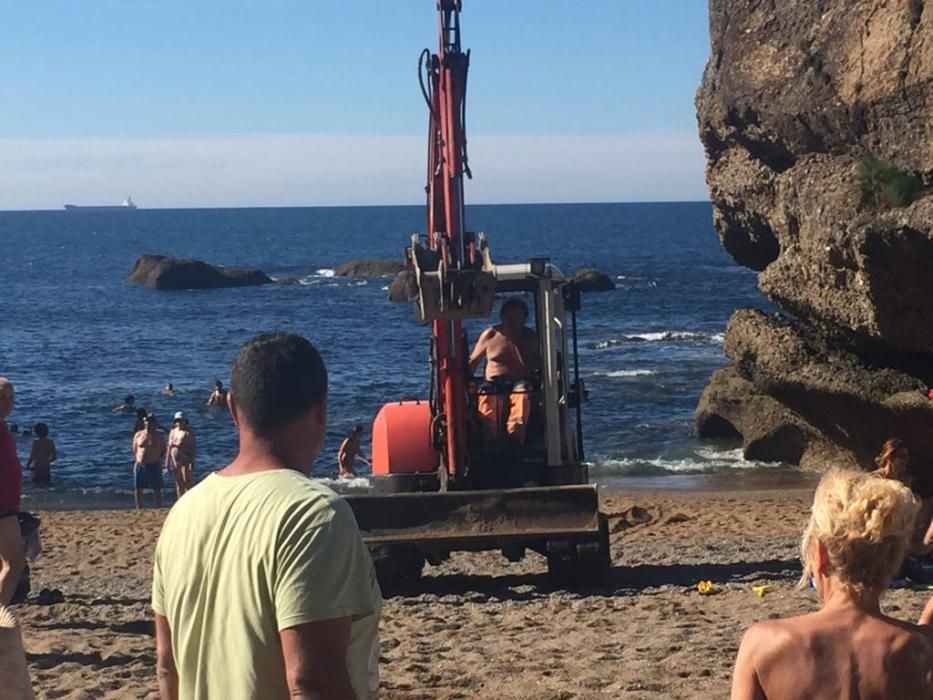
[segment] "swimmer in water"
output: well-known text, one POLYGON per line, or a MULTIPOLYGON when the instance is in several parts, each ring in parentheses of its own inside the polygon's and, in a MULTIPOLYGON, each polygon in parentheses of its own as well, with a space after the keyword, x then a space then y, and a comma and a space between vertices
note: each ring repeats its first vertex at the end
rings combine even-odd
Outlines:
POLYGON ((113 407, 113 414, 128 412, 135 409, 135 396, 132 394, 128 394, 120 405, 113 407))

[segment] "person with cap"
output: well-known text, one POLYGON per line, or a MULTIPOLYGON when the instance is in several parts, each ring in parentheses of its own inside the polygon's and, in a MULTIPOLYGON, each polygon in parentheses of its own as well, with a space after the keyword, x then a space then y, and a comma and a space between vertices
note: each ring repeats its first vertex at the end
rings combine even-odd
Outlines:
POLYGON ((136 508, 141 509, 144 489, 149 488, 153 491, 155 506, 159 508, 162 504, 161 488, 163 488, 162 467, 163 459, 166 453, 166 438, 164 433, 158 429, 158 421, 152 413, 148 413, 144 419, 144 428, 135 434, 132 442, 134 457, 134 493, 136 508))
POLYGON ((193 486, 192 481, 193 471, 196 454, 196 444, 194 434, 185 415, 181 410, 174 414, 173 427, 168 434, 165 466, 166 470, 174 474, 176 485, 176 493, 179 498, 193 486))

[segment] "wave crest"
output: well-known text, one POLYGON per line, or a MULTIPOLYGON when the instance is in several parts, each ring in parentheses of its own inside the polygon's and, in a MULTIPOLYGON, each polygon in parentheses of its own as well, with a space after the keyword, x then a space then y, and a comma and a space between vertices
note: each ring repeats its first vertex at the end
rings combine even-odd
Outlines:
POLYGON ((741 449, 718 451, 709 447, 704 447, 697 450, 695 455, 679 459, 671 459, 660 457, 654 459, 640 458, 620 458, 598 459, 590 464, 590 470, 594 475, 618 476, 622 475, 635 476, 653 476, 676 475, 707 474, 730 470, 773 469, 787 466, 782 463, 764 462, 745 459, 741 449))
POLYGON ((696 331, 657 331, 631 334, 625 334, 602 341, 596 341, 588 344, 588 348, 598 350, 605 349, 631 343, 658 342, 703 342, 717 344, 721 344, 724 339, 723 333, 712 333, 696 331))

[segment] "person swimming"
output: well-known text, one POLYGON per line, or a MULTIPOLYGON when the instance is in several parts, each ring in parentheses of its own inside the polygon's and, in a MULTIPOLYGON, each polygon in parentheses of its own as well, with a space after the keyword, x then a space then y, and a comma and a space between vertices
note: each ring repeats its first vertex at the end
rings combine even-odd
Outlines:
POLYGON ((112 413, 122 413, 132 411, 135 407, 135 396, 132 394, 128 394, 123 400, 123 402, 112 409, 112 413))
POLYGON ((837 470, 826 473, 816 490, 811 515, 801 542, 802 587, 812 582, 823 605, 817 613, 756 623, 746 632, 738 652, 732 683, 732 700, 802 699, 933 698, 933 631, 927 626, 915 625, 889 617, 880 611, 880 598, 905 556, 918 507, 909 489, 894 479, 881 479, 863 472, 837 470))

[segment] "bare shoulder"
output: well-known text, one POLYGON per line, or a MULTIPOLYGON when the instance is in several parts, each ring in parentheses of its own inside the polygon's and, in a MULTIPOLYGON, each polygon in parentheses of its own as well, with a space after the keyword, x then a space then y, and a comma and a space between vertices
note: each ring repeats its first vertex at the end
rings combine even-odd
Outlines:
POLYGON ((752 625, 746 632, 742 639, 741 646, 745 653, 754 658, 759 666, 767 664, 768 660, 781 656, 784 651, 796 648, 801 638, 805 635, 805 631, 809 624, 808 615, 789 618, 762 621, 752 625))

